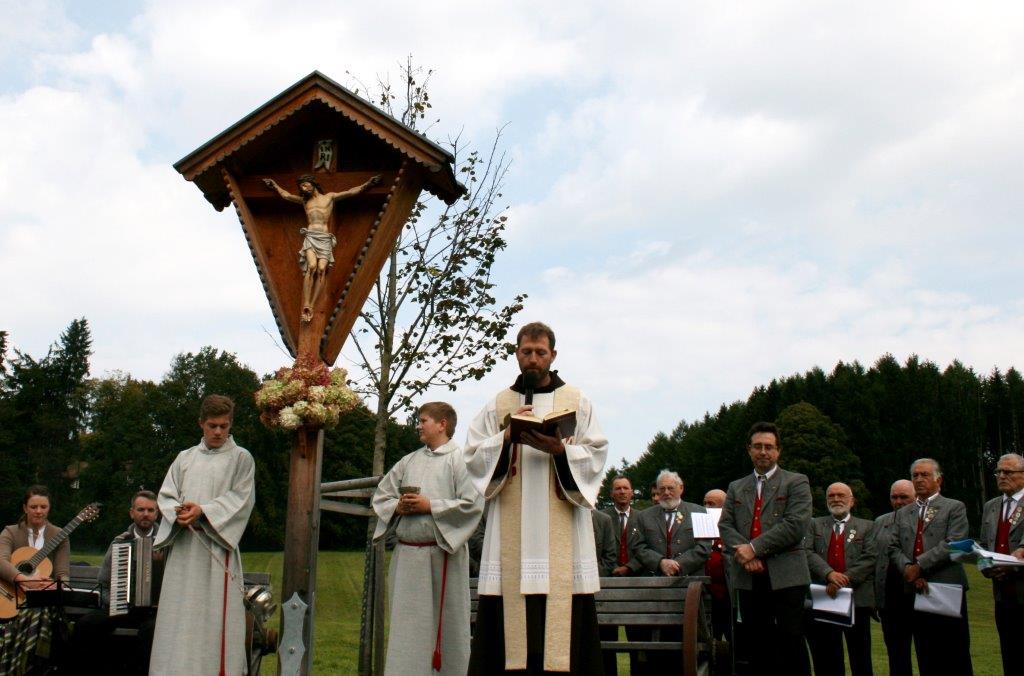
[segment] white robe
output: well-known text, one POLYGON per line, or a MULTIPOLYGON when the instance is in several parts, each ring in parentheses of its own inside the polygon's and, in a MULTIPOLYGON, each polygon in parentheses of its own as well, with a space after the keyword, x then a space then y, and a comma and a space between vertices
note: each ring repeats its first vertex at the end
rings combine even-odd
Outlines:
MULTIPOLYGON (((571 474, 579 492, 566 490, 565 494, 574 505, 572 542, 573 558, 573 594, 592 594, 600 589, 592 522, 589 511, 594 508, 601 485, 607 453, 607 440, 596 421, 590 400, 581 393, 573 442, 565 444, 566 456, 571 474)), ((479 576, 479 593, 485 595, 501 595, 501 556, 502 538, 499 500, 494 499, 504 484, 492 484, 492 478, 502 452, 503 436, 496 413, 496 400, 492 399, 470 424, 464 453, 469 474, 478 491, 487 498, 486 527, 479 576)), ((531 517, 521 519, 521 590, 523 594, 548 594, 549 588, 548 501, 550 497, 548 472, 552 469, 551 455, 522 444, 521 448, 522 504, 531 506, 531 517)), ((536 393, 533 398, 533 414, 540 417, 552 411, 554 393, 536 393)))
POLYGON ((252 456, 230 437, 221 448, 208 449, 204 442, 179 454, 169 469, 157 498, 162 519, 154 546, 168 548, 155 629, 150 667, 150 676, 211 675, 219 673, 223 637, 225 673, 232 676, 247 673, 245 654, 245 617, 242 594, 243 578, 238 544, 245 530, 254 502, 254 462, 252 456), (202 535, 176 525, 175 506, 187 501, 199 504, 204 513, 193 525, 202 535), (233 579, 225 573, 225 562, 233 575, 233 579), (207 546, 216 554, 216 561, 207 546))
POLYGON ((470 649, 470 613, 468 551, 466 543, 475 530, 483 511, 483 499, 470 482, 458 444, 449 442, 432 451, 425 447, 403 457, 382 479, 371 503, 378 517, 374 540, 382 537, 387 531, 400 497, 400 486, 419 486, 421 495, 430 499, 431 514, 399 516, 395 531, 399 541, 392 556, 389 574, 390 598, 390 628, 385 670, 386 675, 408 676, 463 676, 468 668, 470 649), (435 673, 432 668, 440 604, 445 552, 449 554, 442 623, 441 670, 435 673), (401 541, 416 543, 436 542, 436 546, 408 546, 401 541))

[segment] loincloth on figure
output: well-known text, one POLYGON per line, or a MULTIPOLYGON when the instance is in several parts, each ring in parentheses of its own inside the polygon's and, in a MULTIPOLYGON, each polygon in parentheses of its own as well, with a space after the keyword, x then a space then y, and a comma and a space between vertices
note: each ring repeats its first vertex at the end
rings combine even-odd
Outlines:
POLYGON ((335 235, 325 231, 313 230, 306 228, 302 228, 300 232, 304 237, 303 243, 298 255, 301 268, 305 274, 307 267, 306 251, 313 250, 317 260, 328 260, 328 266, 332 266, 335 261, 333 251, 337 242, 335 235))

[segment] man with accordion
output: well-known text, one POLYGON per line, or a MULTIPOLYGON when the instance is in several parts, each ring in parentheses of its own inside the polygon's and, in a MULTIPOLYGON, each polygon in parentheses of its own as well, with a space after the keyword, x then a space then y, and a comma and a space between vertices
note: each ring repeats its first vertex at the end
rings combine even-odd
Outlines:
POLYGON ((126 531, 116 537, 108 548, 98 576, 102 608, 80 618, 75 626, 74 654, 83 659, 77 664, 88 664, 89 655, 104 655, 115 664, 119 662, 128 674, 146 674, 148 668, 156 616, 156 601, 159 597, 163 557, 161 552, 153 553, 152 542, 157 531, 156 522, 159 515, 155 493, 141 489, 133 497, 129 513, 132 523, 126 531), (138 630, 137 638, 131 641, 115 642, 114 631, 125 628, 138 630))

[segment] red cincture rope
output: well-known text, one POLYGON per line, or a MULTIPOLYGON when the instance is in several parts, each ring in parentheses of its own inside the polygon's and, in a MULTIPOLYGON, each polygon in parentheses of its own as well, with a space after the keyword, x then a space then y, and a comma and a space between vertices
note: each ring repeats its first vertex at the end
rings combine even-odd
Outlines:
POLYGON ((225 555, 225 562, 224 589, 222 613, 222 629, 221 638, 220 661, 220 669, 219 676, 226 676, 225 665, 226 622, 228 595, 228 586, 229 574, 228 570, 230 554, 229 550, 225 555))
POLYGON ((433 655, 432 666, 435 671, 440 671, 442 662, 441 657, 442 624, 443 620, 443 610, 444 606, 449 554, 445 550, 442 576, 441 599, 440 603, 437 633, 435 648, 433 655))

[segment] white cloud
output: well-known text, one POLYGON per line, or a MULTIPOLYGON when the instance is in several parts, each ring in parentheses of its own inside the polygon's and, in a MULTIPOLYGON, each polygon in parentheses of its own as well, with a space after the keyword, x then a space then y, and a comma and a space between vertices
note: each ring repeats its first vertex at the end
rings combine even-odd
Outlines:
MULTIPOLYGON (((482 139, 504 121, 515 161, 505 194, 512 202, 509 251, 498 265, 500 293, 530 292, 525 319, 546 318, 558 329, 563 371, 593 394, 617 455, 635 456, 655 432, 746 394, 757 384, 813 365, 915 352, 943 363, 956 357, 981 369, 1007 365, 1022 337, 1019 271, 1024 264, 1020 159, 1024 137, 1017 112, 1024 106, 1024 7, 1018 3, 769 2, 743 4, 693 2, 605 3, 389 2, 346 6, 315 0, 292 9, 270 2, 151 2, 122 26, 86 36, 56 4, 0 2, 0 61, 8 71, 0 112, 0 313, 16 345, 39 353, 73 317, 86 315, 94 326, 96 372, 121 368, 142 377, 160 377, 173 353, 212 344, 235 352, 262 373, 285 360, 262 329, 276 332, 234 213, 217 214, 169 165, 315 68, 347 84, 346 69, 370 84, 407 54, 434 70, 435 138, 466 128, 467 139, 482 139)), ((454 399, 465 420, 515 369, 508 363, 486 380, 435 396, 454 399)))

